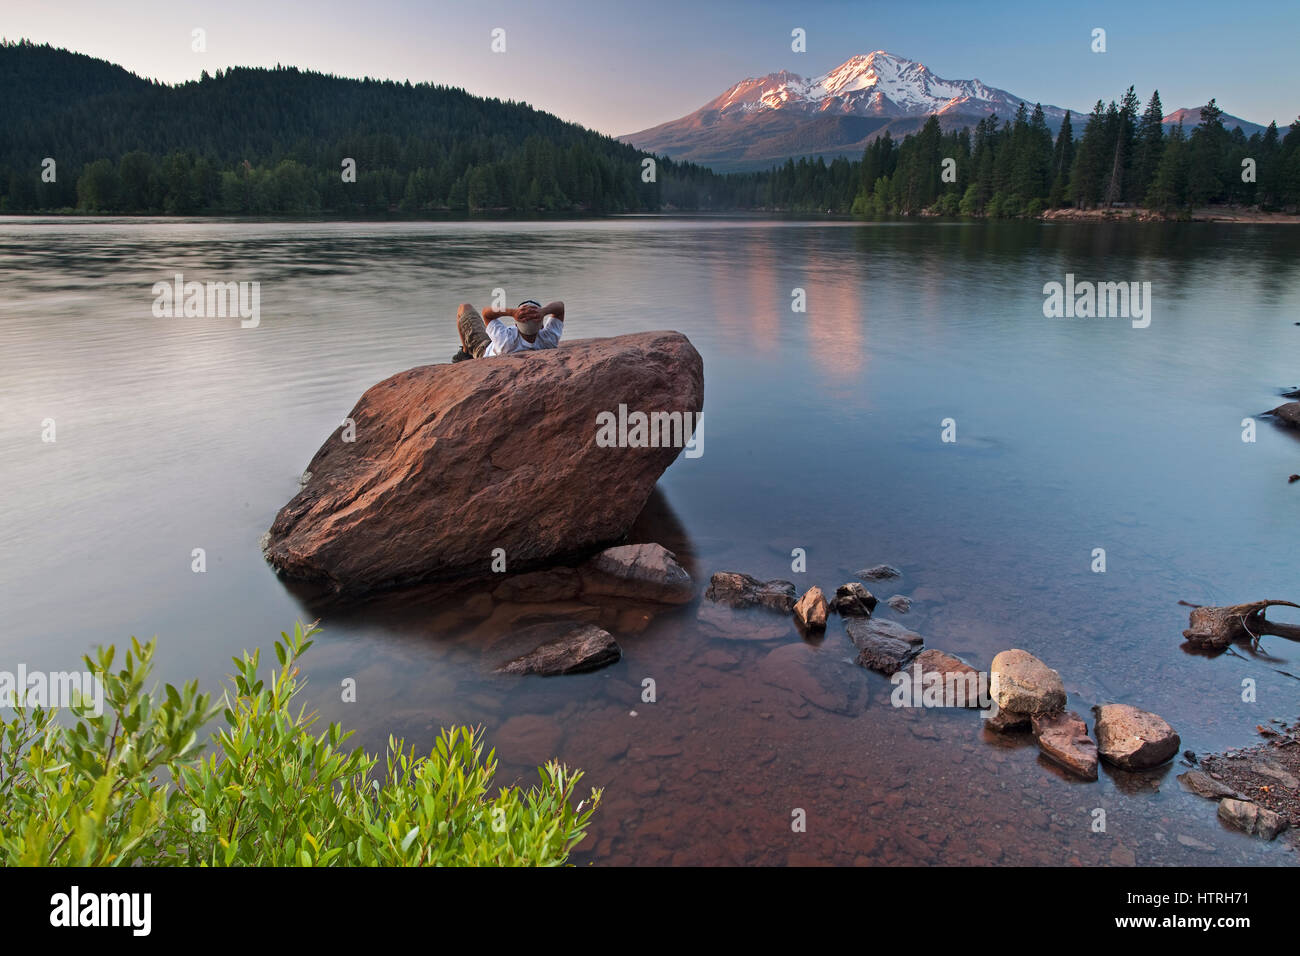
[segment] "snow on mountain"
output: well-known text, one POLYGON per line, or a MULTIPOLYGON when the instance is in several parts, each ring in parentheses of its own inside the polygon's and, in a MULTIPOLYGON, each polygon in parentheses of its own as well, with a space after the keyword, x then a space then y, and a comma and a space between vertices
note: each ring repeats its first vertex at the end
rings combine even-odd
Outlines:
MULTIPOLYGON (((901 117, 953 113, 996 112, 1009 118, 1023 99, 975 80, 951 81, 937 76, 923 64, 883 51, 852 57, 826 74, 810 79, 785 71, 742 81, 702 108, 725 115, 739 111, 751 113, 779 109, 852 115, 901 117)), ((1047 118, 1059 121, 1065 111, 1055 107, 1043 107, 1047 118)))

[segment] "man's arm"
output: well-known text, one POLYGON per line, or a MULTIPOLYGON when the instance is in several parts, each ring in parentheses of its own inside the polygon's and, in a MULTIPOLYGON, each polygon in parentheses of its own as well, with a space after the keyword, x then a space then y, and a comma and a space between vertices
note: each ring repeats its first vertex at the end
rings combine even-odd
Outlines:
POLYGON ((565 316, 565 307, 563 301, 557 300, 542 307, 541 312, 543 316, 552 315, 563 323, 565 316))
POLYGON ((502 318, 514 318, 517 310, 513 308, 502 310, 497 310, 488 308, 483 311, 482 316, 486 324, 502 318))

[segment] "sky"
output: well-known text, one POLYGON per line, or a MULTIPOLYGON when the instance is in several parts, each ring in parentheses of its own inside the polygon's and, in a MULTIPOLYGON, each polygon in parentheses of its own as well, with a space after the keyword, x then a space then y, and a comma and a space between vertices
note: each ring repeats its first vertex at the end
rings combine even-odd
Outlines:
POLYGON ((1157 87, 1166 111, 1203 105, 1211 96, 1229 113, 1263 125, 1274 119, 1284 128, 1300 114, 1300 59, 1293 50, 1300 23, 1300 0, 1054 3, 1050 0, 873 2, 824 0, 721 2, 594 0, 526 0, 519 2, 415 0, 329 0, 186 2, 179 0, 48 0, 32 3, 3 0, 0 37, 45 42, 108 60, 147 78, 177 83, 231 66, 290 65, 353 77, 365 76, 458 86, 478 95, 521 101, 613 136, 633 132, 689 114, 740 80, 785 69, 810 77, 825 73, 852 56, 880 49, 918 61, 944 79, 977 79, 1027 100, 1087 112, 1098 99, 1118 99, 1131 83, 1144 103, 1157 87), (791 31, 805 30, 806 52, 792 51, 791 31), (1106 52, 1092 52, 1095 28, 1105 29, 1106 52), (493 30, 504 30, 505 52, 492 53, 493 30), (205 50, 192 50, 194 29, 204 30, 205 50))

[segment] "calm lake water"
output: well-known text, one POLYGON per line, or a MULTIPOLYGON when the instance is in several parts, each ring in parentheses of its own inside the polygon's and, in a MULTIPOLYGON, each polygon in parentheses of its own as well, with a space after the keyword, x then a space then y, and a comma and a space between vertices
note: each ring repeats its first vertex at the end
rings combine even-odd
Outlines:
POLYGON ((974 713, 895 710, 886 678, 859 668, 836 617, 816 657, 854 699, 848 713, 830 713, 765 680, 764 657, 801 638, 792 625, 726 637, 697 623, 697 605, 668 610, 490 605, 468 587, 450 595, 411 593, 342 609, 303 605, 263 563, 257 543, 316 450, 368 386, 403 368, 450 360, 457 302, 564 298, 570 339, 671 327, 688 335, 705 359, 705 454, 671 466, 636 536, 676 549, 702 586, 714 570, 739 570, 831 591, 867 564, 893 563, 904 575, 872 590, 915 598, 909 615, 880 610, 983 669, 1000 649, 1025 647, 1062 673, 1075 711, 1116 700, 1161 713, 1197 753, 1251 742, 1256 724, 1298 715, 1300 644, 1265 637, 1263 654, 1194 655, 1180 648, 1188 610, 1177 604, 1300 598, 1295 562, 1300 442, 1261 418, 1255 443, 1242 442, 1242 420, 1275 406, 1300 375, 1300 229, 1235 225, 859 224, 638 218, 596 222, 399 224, 0 219, 0 591, 3 597, 0 668, 71 668, 92 645, 158 635, 160 679, 198 678, 215 692, 236 654, 319 614, 325 632, 307 658, 308 702, 379 750, 391 731, 424 748, 445 723, 484 723, 507 780, 533 781, 532 766, 557 754, 607 793, 578 861, 615 864, 1286 863, 1294 853, 1221 829, 1211 803, 1180 792, 1177 764, 1144 776, 1103 769, 1099 783, 1077 783, 1048 766, 1028 738, 992 739, 974 713), (592 614, 616 632, 626 656, 617 666, 587 676, 524 680, 493 677, 514 627, 548 615, 592 614), (180 272, 188 279, 261 282, 261 325, 242 329, 238 319, 153 317, 151 286, 180 272), (1045 319, 1043 285, 1070 273, 1081 281, 1150 281, 1154 305, 1148 329, 1121 319, 1045 319), (357 679, 358 702, 340 702, 343 678, 357 679), (806 549, 807 573, 791 572, 791 549, 806 549), (206 549, 207 572, 191 571, 192 549, 206 549), (656 680, 657 702, 641 702, 643 678, 656 680), (793 290, 806 290, 807 313, 791 311, 793 290), (1105 548, 1106 573, 1093 573, 1093 548, 1105 548), (41 442, 44 419, 55 419, 57 442, 41 442), (794 810, 806 811, 807 833, 791 832, 794 810), (957 442, 940 440, 951 417, 957 442), (1248 678, 1258 701, 1241 701, 1248 678))

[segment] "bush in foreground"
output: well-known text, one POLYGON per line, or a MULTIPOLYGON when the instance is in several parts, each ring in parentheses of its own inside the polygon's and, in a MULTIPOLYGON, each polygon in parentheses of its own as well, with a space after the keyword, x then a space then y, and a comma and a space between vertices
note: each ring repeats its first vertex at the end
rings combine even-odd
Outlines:
POLYGON ((318 735, 310 732, 317 715, 291 707, 300 687, 298 663, 316 631, 299 626, 274 644, 280 667, 266 682, 259 675, 260 650, 233 660, 237 669, 220 703, 199 692, 197 680, 178 690, 168 683, 161 696, 145 689, 157 641, 142 645, 133 638, 122 669, 112 671, 116 648, 109 646, 84 662, 104 683, 104 707, 97 717, 88 706, 73 706, 70 725, 56 721, 53 709, 18 708, 13 719, 0 725, 0 865, 120 866, 125 865, 300 866, 562 865, 582 838, 602 793, 595 789, 575 807, 572 801, 582 774, 552 762, 539 769, 540 785, 527 790, 514 786, 493 788, 495 753, 484 755, 482 729, 444 729, 427 757, 391 738, 379 773, 380 757, 342 747, 352 734, 335 722, 318 735), (198 738, 203 726, 220 714, 225 722, 211 737, 211 753, 204 755, 198 738))

